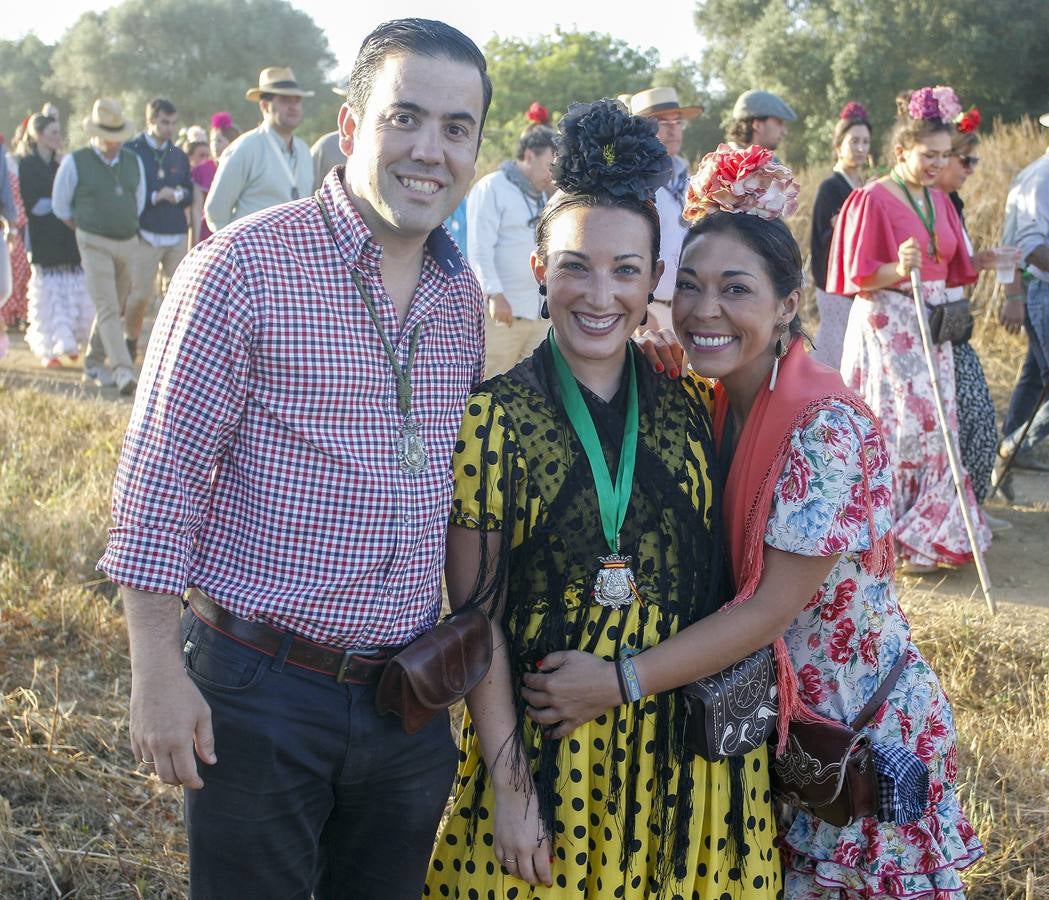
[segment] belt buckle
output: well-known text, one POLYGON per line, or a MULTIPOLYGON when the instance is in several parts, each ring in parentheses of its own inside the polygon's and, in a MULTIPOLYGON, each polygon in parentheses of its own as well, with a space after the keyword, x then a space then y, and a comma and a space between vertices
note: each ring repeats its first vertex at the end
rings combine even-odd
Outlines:
POLYGON ((343 651, 339 668, 336 677, 336 682, 340 684, 347 683, 348 679, 347 671, 351 658, 355 656, 365 659, 371 659, 377 662, 381 659, 380 655, 376 653, 374 649, 369 649, 348 649, 343 651))

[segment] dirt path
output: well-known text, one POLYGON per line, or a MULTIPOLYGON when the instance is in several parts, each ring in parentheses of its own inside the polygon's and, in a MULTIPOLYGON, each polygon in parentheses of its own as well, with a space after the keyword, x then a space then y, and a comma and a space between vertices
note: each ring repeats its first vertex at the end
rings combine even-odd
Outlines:
MULTIPOLYGON (((986 560, 997 600, 1049 607, 1049 475, 1018 471, 1013 478, 1016 502, 1008 505, 1000 496, 988 506, 992 514, 1012 522, 1013 528, 996 536, 986 560)), ((115 388, 103 389, 82 383, 82 365, 68 365, 60 369, 43 369, 29 350, 20 333, 9 331, 11 349, 8 356, 0 361, 0 382, 79 397, 98 397, 115 402, 130 403, 130 399, 120 398, 115 388)), ((969 566, 959 570, 941 572, 916 578, 902 578, 904 584, 933 589, 947 597, 972 598, 974 603, 984 604, 975 567, 969 566)), ((1046 458, 1047 447, 1040 450, 1046 458)))

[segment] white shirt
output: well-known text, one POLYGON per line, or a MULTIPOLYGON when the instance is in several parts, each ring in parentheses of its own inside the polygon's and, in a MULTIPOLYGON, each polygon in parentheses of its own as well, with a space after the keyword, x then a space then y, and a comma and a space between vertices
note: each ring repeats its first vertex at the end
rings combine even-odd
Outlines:
MULTIPOLYGON (((1022 261, 1039 246, 1049 244, 1049 149, 1045 154, 1022 170, 1013 181, 1006 202, 1003 245, 1019 247, 1022 261)), ((1025 269, 1034 277, 1049 283, 1049 272, 1027 262, 1025 269)))
POLYGON ((295 199, 309 197, 313 190, 313 164, 308 145, 300 138, 293 136, 289 154, 286 143, 264 123, 257 128, 247 132, 230 144, 223 153, 205 203, 204 214, 213 232, 246 215, 295 199))
POLYGON ((528 197, 502 173, 498 170, 481 179, 471 190, 467 199, 467 225, 469 261, 485 295, 504 294, 516 318, 538 319, 542 300, 530 266, 530 257, 535 248, 535 228, 538 222, 539 202, 528 197))
MULTIPOLYGON (((74 218, 72 206, 75 192, 78 185, 78 175, 74 157, 71 152, 63 158, 56 173, 52 189, 52 211, 57 218, 70 221, 74 218)), ((139 171, 139 178, 136 190, 136 203, 137 215, 140 215, 145 207, 146 195, 146 181, 143 163, 138 156, 130 151, 136 160, 139 171)), ((103 163, 114 168, 120 159, 120 153, 116 154, 113 159, 107 159, 99 149, 92 144, 91 148, 103 163)))
MULTIPOLYGON (((682 244, 688 228, 681 219, 683 205, 665 185, 657 190, 655 200, 660 222, 660 257, 665 265, 664 273, 653 294, 657 300, 671 301, 675 292, 676 276, 682 244)), ((679 157, 673 157, 673 167, 672 182, 680 177, 680 173, 688 167, 685 161, 679 157)))

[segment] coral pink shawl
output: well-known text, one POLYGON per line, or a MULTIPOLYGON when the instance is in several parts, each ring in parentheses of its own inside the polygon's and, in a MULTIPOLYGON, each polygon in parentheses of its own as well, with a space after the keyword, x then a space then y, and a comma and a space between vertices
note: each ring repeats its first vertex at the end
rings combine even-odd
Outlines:
MULTIPOLYGON (((739 437, 724 489, 725 522, 737 594, 722 610, 728 611, 753 596, 761 579, 764 561, 764 535, 773 504, 775 489, 785 464, 794 432, 806 428, 831 400, 839 400, 880 427, 876 416, 856 394, 847 389, 838 372, 811 359, 801 338, 795 338, 780 365, 775 391, 768 391, 769 378, 762 384, 739 437)), ((821 720, 800 699, 797 680, 782 636, 774 644, 777 667, 779 717, 777 753, 783 752, 790 720, 821 720)), ((861 470, 872 548, 860 557, 865 569, 879 577, 887 577, 895 564, 890 534, 877 539, 865 454, 861 470)), ((720 445, 729 411, 728 396, 720 382, 715 389, 714 430, 720 445)), ((853 425, 862 446, 863 434, 854 420, 853 425)))

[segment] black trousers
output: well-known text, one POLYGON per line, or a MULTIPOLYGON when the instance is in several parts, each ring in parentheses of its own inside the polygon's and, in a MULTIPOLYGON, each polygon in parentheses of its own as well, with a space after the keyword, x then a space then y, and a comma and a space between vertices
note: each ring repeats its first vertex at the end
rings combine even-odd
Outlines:
POLYGON ((396 717, 379 717, 374 708, 374 687, 337 684, 334 678, 305 670, 241 645, 209 627, 187 610, 182 620, 186 670, 211 706, 218 762, 214 766, 198 765, 205 788, 185 791, 185 815, 190 855, 190 895, 193 900, 227 900, 238 897, 316 900, 419 900, 436 831, 450 790, 458 755, 451 737, 447 713, 437 716, 422 732, 405 735, 396 717))

